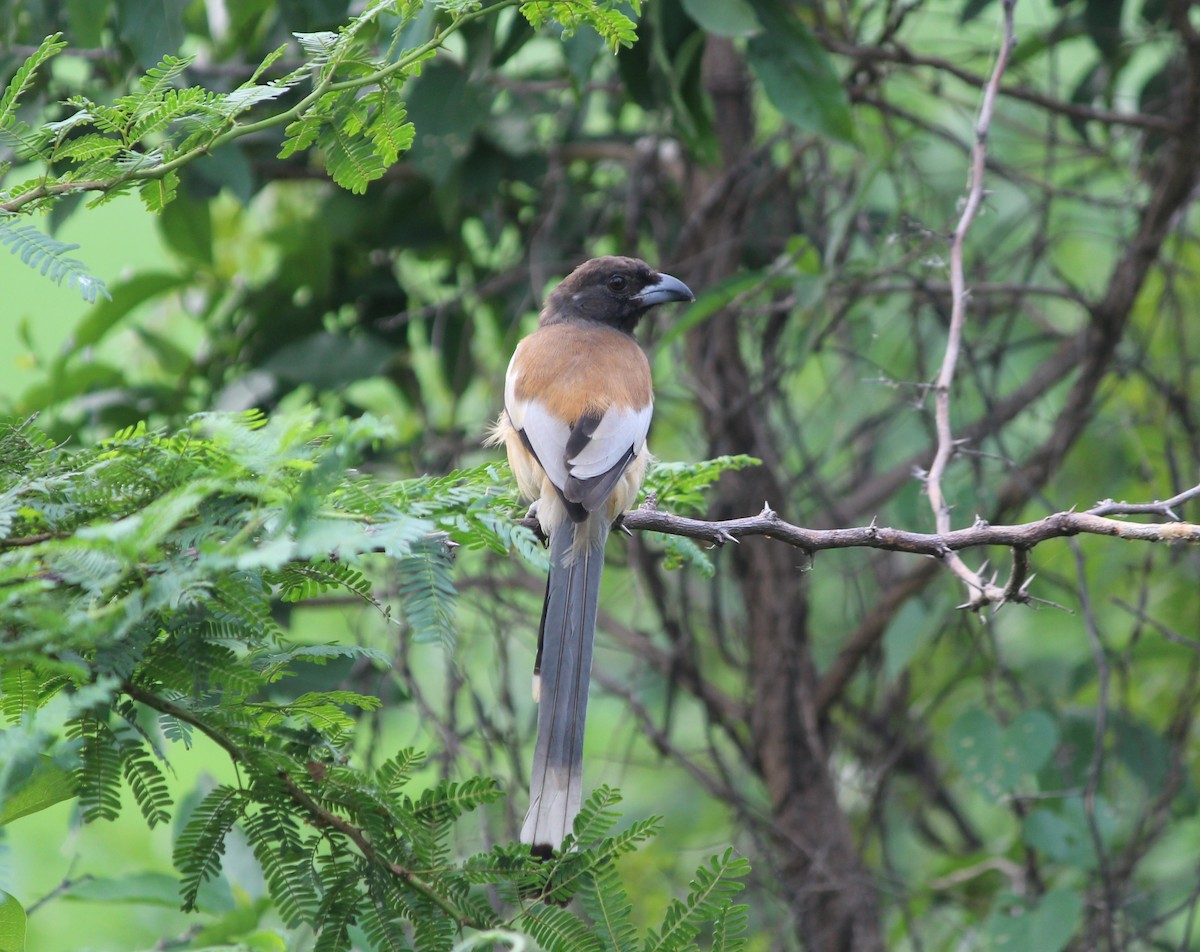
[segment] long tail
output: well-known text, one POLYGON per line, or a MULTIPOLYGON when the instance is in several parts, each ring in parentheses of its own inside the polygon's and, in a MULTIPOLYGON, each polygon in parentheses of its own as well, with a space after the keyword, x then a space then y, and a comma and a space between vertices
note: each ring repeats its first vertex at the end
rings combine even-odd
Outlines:
POLYGON ((550 548, 550 568, 535 671, 535 695, 539 701, 537 738, 531 775, 531 804, 522 829, 521 842, 532 844, 535 854, 546 855, 559 848, 579 811, 582 796, 583 746, 597 609, 607 525, 598 534, 591 525, 566 523, 552 533, 550 548), (599 536, 581 551, 575 552, 575 532, 599 536))

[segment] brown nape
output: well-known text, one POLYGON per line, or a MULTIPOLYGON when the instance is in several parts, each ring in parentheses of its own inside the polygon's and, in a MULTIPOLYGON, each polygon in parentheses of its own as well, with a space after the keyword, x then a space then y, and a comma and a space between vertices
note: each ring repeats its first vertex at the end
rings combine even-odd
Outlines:
POLYGON ((514 388, 518 400, 538 399, 560 419, 574 421, 590 411, 601 414, 611 406, 635 410, 649 405, 652 400, 652 388, 649 364, 644 354, 634 340, 610 328, 592 328, 570 323, 557 323, 544 326, 522 342, 522 374, 514 388))

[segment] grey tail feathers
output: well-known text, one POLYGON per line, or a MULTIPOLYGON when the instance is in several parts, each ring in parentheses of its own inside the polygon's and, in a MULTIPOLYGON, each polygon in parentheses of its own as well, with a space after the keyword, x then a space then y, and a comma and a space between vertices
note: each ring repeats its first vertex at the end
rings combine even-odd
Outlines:
MULTIPOLYGON (((570 832, 581 803, 583 771, 583 747, 597 609, 607 529, 596 534, 593 527, 566 523, 553 532, 550 544, 550 568, 538 647, 535 686, 540 678, 537 735, 531 778, 531 804, 521 832, 521 842, 532 844, 534 852, 544 856, 559 848, 565 835, 570 832), (586 533, 590 528, 596 537, 581 551, 575 551, 575 532, 586 533)), ((599 512, 590 518, 604 518, 599 512)))

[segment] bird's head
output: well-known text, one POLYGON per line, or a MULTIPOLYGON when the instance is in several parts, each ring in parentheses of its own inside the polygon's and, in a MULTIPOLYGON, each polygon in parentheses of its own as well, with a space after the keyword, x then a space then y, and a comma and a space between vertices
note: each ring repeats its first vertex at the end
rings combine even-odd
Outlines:
POLYGON ((558 285, 548 298, 541 317, 542 324, 579 320, 606 324, 630 334, 638 320, 652 306, 673 301, 694 300, 694 295, 684 283, 670 275, 654 271, 643 261, 630 257, 608 256, 592 259, 580 265, 558 285))

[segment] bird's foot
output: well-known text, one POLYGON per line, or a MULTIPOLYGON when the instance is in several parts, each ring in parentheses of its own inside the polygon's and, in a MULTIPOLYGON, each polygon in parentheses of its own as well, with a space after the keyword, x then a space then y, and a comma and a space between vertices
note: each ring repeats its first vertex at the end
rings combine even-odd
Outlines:
POLYGON ((548 547, 549 543, 549 538, 544 531, 538 518, 538 505, 539 501, 535 500, 530 506, 526 514, 526 519, 532 521, 532 530, 543 546, 548 547))

